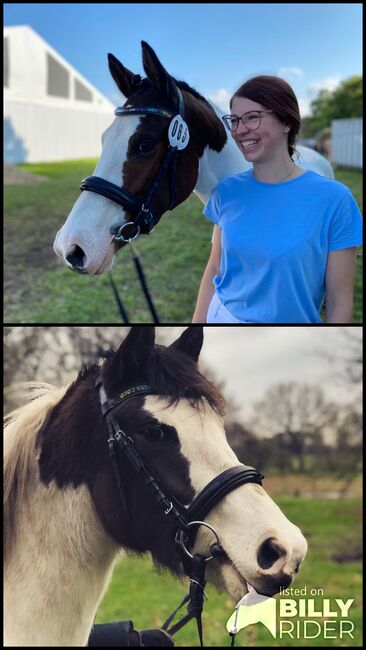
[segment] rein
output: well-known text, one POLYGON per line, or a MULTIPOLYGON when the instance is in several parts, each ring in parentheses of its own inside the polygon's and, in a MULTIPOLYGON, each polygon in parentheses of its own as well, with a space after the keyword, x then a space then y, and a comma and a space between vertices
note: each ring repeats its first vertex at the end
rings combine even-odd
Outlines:
MULTIPOLYGON (((109 431, 108 446, 123 511, 129 519, 130 514, 125 494, 125 490, 118 460, 119 453, 123 455, 140 475, 145 484, 152 492, 164 515, 174 520, 176 549, 181 558, 185 572, 191 581, 189 591, 180 604, 163 624, 162 628, 172 635, 188 623, 194 617, 196 621, 201 647, 203 647, 203 634, 201 617, 204 603, 205 574, 207 563, 214 558, 227 557, 215 529, 204 521, 209 512, 227 495, 240 486, 249 483, 262 484, 263 475, 251 466, 239 465, 225 470, 208 483, 194 498, 188 507, 179 502, 175 497, 166 494, 149 470, 136 447, 134 440, 123 431, 111 411, 132 397, 138 395, 156 394, 149 384, 143 384, 129 388, 117 397, 108 398, 103 385, 103 378, 99 375, 94 384, 99 393, 102 414, 106 419, 109 431), (189 551, 194 545, 199 526, 204 526, 212 531, 216 541, 210 545, 210 555, 206 557, 198 553, 193 554, 189 551), (187 603, 187 614, 173 626, 169 627, 177 612, 187 603)), ((233 646, 235 636, 231 634, 233 646)))
MULTIPOLYGON (((132 257, 140 284, 153 321, 156 325, 160 323, 159 318, 148 287, 142 264, 140 256, 132 241, 130 243, 130 248, 132 257)), ((129 318, 113 278, 111 271, 109 271, 108 276, 121 318, 125 324, 129 324, 129 318)))

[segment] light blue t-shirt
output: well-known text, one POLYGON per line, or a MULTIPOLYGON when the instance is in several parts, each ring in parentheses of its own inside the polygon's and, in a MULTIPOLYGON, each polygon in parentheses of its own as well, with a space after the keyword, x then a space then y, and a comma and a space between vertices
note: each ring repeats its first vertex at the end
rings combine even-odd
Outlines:
POLYGON ((320 311, 324 300, 325 290, 325 275, 328 253, 350 247, 359 246, 362 242, 362 217, 356 202, 350 190, 340 182, 323 177, 309 170, 292 180, 276 184, 264 183, 256 180, 252 170, 224 178, 213 191, 204 209, 204 215, 221 228, 221 275, 214 276, 214 284, 218 297, 228 310, 240 321, 259 323, 321 323, 320 311))

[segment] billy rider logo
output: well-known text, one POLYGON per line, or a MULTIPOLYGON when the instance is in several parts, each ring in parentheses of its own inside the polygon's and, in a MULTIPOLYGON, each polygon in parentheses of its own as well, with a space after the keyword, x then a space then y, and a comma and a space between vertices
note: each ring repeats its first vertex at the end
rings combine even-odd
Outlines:
POLYGON ((283 639, 312 639, 316 638, 333 639, 353 639, 354 624, 349 615, 354 599, 328 598, 324 597, 324 589, 296 589, 292 588, 282 590, 277 599, 260 595, 248 584, 249 592, 238 603, 226 626, 229 633, 235 635, 243 628, 260 622, 266 626, 274 638, 283 639), (302 597, 295 599, 286 597, 293 595, 302 597))

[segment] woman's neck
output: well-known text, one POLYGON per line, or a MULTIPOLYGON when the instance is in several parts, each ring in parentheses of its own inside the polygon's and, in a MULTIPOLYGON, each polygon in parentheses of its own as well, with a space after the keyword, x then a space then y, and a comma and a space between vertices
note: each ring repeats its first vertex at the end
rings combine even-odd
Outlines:
POLYGON ((301 168, 297 168, 295 163, 287 152, 279 152, 277 155, 262 161, 253 161, 253 175, 255 179, 261 182, 271 184, 276 184, 293 179, 298 169, 299 172, 301 168))

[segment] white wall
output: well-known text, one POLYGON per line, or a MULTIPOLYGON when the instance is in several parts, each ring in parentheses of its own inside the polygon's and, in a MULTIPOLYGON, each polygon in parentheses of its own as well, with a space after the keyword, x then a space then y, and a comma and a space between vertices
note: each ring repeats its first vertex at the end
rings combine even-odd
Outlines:
POLYGON ((82 158, 87 157, 99 157, 101 150, 101 135, 114 118, 112 111, 102 114, 74 108, 66 108, 12 100, 6 102, 4 121, 4 158, 6 162, 14 163, 19 162, 43 162, 82 158))
MULTIPOLYGON (((33 30, 27 26, 4 27, 4 35, 8 42, 8 84, 4 89, 4 160, 9 163, 54 161, 99 156, 101 149, 101 134, 114 119, 113 104, 33 30), (67 74, 69 94, 64 96, 48 94, 47 83, 47 58, 49 54, 67 74), (90 101, 75 98, 75 81, 79 82, 88 94, 90 101)), ((106 75, 109 74, 106 55, 106 75)))
POLYGON ((331 128, 331 163, 356 168, 362 168, 362 150, 363 146, 362 135, 362 130, 363 122, 362 118, 351 118, 347 119, 332 120, 331 128))

